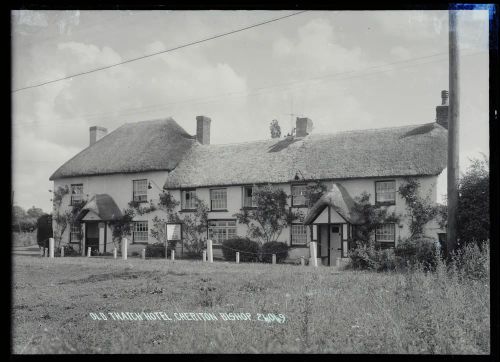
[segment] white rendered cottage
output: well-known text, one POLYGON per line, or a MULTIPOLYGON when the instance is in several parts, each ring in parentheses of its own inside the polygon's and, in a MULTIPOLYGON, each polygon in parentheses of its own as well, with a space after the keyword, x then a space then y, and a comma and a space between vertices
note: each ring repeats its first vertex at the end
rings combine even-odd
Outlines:
MULTIPOLYGON (((347 241, 358 219, 352 212, 353 199, 365 192, 369 193, 371 203, 382 203, 398 214, 405 215, 406 209, 405 202, 396 191, 406 177, 414 177, 420 182, 422 195, 431 195, 432 202, 437 200, 437 179, 446 166, 447 150, 447 92, 442 91, 442 105, 436 107, 436 122, 408 126, 319 134, 312 133, 312 120, 298 117, 294 137, 228 144, 210 144, 210 117, 197 116, 197 135, 191 136, 171 118, 126 124, 107 135, 102 127, 90 127, 90 145, 59 168, 50 178, 54 183, 54 190, 67 184, 71 191, 62 202, 69 208, 73 201, 85 197, 88 201, 79 224, 71 226, 64 238, 64 242, 98 248, 101 252, 108 251, 111 238, 110 222, 119 217, 130 201, 156 203, 162 188, 171 193, 180 203, 178 212, 193 212, 195 195, 209 205, 207 237, 213 240, 216 257, 221 255, 221 242, 234 236, 246 236, 247 226, 238 223, 233 215, 243 208, 252 208, 252 189, 257 185, 271 183, 290 194, 289 207, 303 210, 307 216, 303 223, 291 224, 278 238, 291 247, 289 258, 309 257, 309 242, 314 238, 318 243, 318 256, 324 265, 333 265, 347 255, 347 241), (328 191, 311 209, 307 208, 304 196, 307 184, 319 180, 324 183, 328 191)), ((130 252, 157 241, 150 235, 151 219, 161 211, 135 216, 130 252)), ((408 221, 404 218, 397 224, 387 224, 377 230, 375 239, 386 246, 394 246, 399 239, 409 236, 408 221)), ((426 233, 436 238, 441 231, 435 223, 429 223, 426 233)))

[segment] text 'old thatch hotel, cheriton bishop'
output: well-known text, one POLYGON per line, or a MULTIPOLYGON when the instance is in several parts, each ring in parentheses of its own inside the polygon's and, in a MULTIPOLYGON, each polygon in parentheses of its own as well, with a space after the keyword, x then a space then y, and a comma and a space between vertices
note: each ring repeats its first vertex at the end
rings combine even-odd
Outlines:
MULTIPOLYGON (((211 119, 205 116, 196 116, 197 128, 196 135, 190 135, 171 118, 125 124, 108 134, 104 127, 90 127, 90 145, 53 172, 54 190, 66 184, 71 192, 62 199, 62 206, 69 208, 73 201, 87 200, 78 223, 69 226, 63 236, 63 243, 72 243, 77 249, 92 247, 104 253, 112 237, 111 222, 122 217, 122 212, 132 201, 157 203, 161 189, 167 190, 179 202, 179 212, 193 212, 193 195, 204 201, 211 208, 208 213, 207 238, 213 241, 215 258, 219 255, 222 241, 235 236, 247 236, 247 225, 239 224, 233 215, 243 208, 252 208, 252 190, 254 186, 270 183, 283 189, 291 196, 288 202, 290 208, 302 208, 306 215, 302 222, 293 223, 281 233, 279 240, 290 245, 289 259, 310 258, 309 241, 317 241, 317 255, 323 265, 335 265, 347 256, 349 245, 348 241, 358 220, 352 208, 354 198, 365 192, 370 193, 370 203, 383 203, 389 210, 405 215, 406 204, 396 190, 407 177, 413 177, 419 181, 421 195, 430 195, 433 202, 437 201, 437 179, 446 166, 447 155, 448 93, 443 90, 441 104, 436 107, 436 121, 417 125, 350 131, 327 134, 316 134, 312 131, 313 121, 307 118, 297 118, 295 136, 240 143, 210 144, 210 131, 211 119), (310 209, 306 207, 305 192, 307 184, 319 180, 327 187, 327 192, 310 209)), ((134 217, 130 241, 129 253, 143 249, 145 244, 159 242, 151 236, 152 218, 163 211, 158 210, 134 217)), ((404 218, 397 222, 381 225, 374 234, 375 241, 387 246, 393 246, 401 239, 409 236, 408 222, 404 218)), ((426 233, 436 239, 443 231, 432 221, 426 227, 426 233)))

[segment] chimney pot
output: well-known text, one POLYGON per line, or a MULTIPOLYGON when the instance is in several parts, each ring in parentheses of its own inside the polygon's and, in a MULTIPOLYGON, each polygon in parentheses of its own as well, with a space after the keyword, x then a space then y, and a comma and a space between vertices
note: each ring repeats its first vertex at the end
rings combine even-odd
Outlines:
POLYGON ((296 127, 295 136, 298 137, 304 137, 311 133, 312 132, 313 124, 311 119, 307 118, 303 118, 297 117, 296 120, 296 127))
POLYGON ((442 104, 437 106, 436 109, 436 122, 445 128, 448 129, 448 107, 449 109, 448 100, 448 91, 446 90, 442 90, 441 93, 441 98, 442 104))
POLYGON ((198 116, 196 117, 197 123, 197 128, 196 137, 199 143, 205 145, 209 145, 210 143, 210 128, 211 120, 209 117, 203 116, 198 116))
POLYGON ((103 127, 99 126, 94 126, 89 128, 90 138, 90 146, 92 145, 102 138, 107 135, 107 129, 103 127))

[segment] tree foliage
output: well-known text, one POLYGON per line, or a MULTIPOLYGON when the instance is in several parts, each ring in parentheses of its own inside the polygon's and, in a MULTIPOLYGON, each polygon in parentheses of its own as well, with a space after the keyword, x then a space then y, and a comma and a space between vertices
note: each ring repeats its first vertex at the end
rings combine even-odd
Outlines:
POLYGON ((390 212, 387 207, 376 205, 372 205, 370 202, 370 194, 364 191, 361 195, 354 198, 354 213, 358 214, 363 221, 360 225, 355 225, 353 239, 362 244, 370 244, 373 240, 372 236, 376 228, 386 223, 399 223, 401 217, 394 212, 390 212))
POLYGON ((327 190, 327 188, 324 184, 319 181, 314 181, 314 183, 308 185, 306 190, 306 194, 307 206, 310 208, 316 203, 327 190))
POLYGON ((280 138, 281 136, 281 128, 278 123, 278 122, 275 118, 270 124, 270 128, 271 136, 273 139, 276 138, 280 138))
POLYGON ((439 212, 439 208, 438 205, 431 202, 430 195, 423 197, 419 194, 420 184, 415 178, 407 178, 403 184, 399 187, 398 192, 405 201, 409 219, 410 239, 424 236, 424 228, 427 223, 432 220, 435 219, 439 212))
POLYGON ((267 242, 276 241, 282 233, 283 229, 296 220, 304 216, 301 213, 291 210, 287 204, 287 200, 290 196, 282 189, 274 187, 270 185, 261 186, 254 188, 253 197, 257 207, 250 209, 243 209, 238 213, 232 215, 237 218, 238 222, 247 225, 248 229, 247 233, 250 238, 258 240, 261 244, 267 242))

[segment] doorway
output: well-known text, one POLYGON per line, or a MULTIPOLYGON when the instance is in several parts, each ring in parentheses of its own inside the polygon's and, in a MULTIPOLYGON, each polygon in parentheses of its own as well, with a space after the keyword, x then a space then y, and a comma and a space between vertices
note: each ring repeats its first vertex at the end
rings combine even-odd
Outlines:
POLYGON ((337 258, 341 258, 342 247, 341 240, 342 242, 341 234, 342 228, 341 230, 341 225, 329 225, 329 251, 330 256, 329 265, 332 266, 336 266, 337 258))
POLYGON ((86 222, 85 225, 86 229, 85 236, 85 254, 87 251, 89 246, 90 247, 92 251, 99 251, 99 230, 98 223, 96 222, 86 222))

